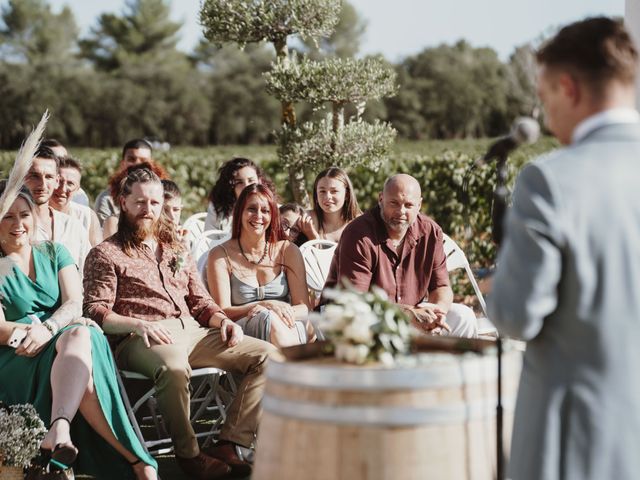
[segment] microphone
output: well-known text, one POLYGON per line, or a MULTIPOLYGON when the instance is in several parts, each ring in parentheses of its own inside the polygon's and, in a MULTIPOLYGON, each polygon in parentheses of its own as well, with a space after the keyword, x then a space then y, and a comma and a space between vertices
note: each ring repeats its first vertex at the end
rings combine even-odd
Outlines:
POLYGON ((519 117, 514 121, 509 135, 500 138, 493 143, 489 148, 485 156, 475 161, 475 166, 482 166, 496 159, 505 158, 511 151, 524 144, 533 144, 538 140, 540 133, 540 127, 537 121, 529 117, 519 117))

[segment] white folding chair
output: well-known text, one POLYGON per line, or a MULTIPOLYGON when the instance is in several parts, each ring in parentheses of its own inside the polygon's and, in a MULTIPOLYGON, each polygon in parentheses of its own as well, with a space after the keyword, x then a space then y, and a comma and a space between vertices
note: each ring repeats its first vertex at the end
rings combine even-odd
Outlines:
POLYGON ((208 253, 211 248, 227 240, 231 236, 231 232, 215 229, 212 229, 201 232, 199 238, 192 245, 191 252, 192 258, 198 261, 204 253, 208 253))
POLYGON ((318 295, 320 295, 324 287, 325 281, 328 275, 333 256, 337 243, 327 240, 319 239, 315 239, 304 243, 300 248, 305 264, 307 287, 318 295))
POLYGON ((487 310, 485 301, 466 256, 456 242, 447 235, 443 233, 444 239, 444 249, 446 257, 446 265, 449 272, 459 269, 464 269, 479 302, 484 316, 478 319, 478 335, 488 335, 497 333, 495 328, 488 318, 487 310))
MULTIPOLYGON (((192 371, 190 387, 191 393, 190 407, 191 411, 190 420, 196 431, 196 437, 204 439, 202 447, 207 447, 219 433, 221 424, 226 420, 226 409, 235 394, 235 384, 231 375, 227 375, 225 371, 217 368, 198 368, 192 371), (205 420, 210 421, 212 426, 204 428, 196 428, 196 422, 205 420), (226 378, 229 390, 222 389, 220 385, 220 379, 226 378)), ((155 386, 151 385, 132 405, 123 380, 151 382, 150 379, 138 373, 119 369, 117 376, 123 399, 128 415, 136 433, 146 449, 152 454, 157 455, 167 453, 172 450, 171 441, 160 412, 158 411, 155 386), (154 424, 156 438, 150 439, 144 439, 139 425, 150 421, 154 424), (148 415, 144 415, 141 410, 144 405, 148 409, 148 415)))
POLYGON ((196 213, 191 216, 184 222, 182 226, 187 232, 187 239, 190 245, 194 246, 197 242, 204 231, 205 227, 205 221, 207 214, 206 212, 199 212, 201 213, 196 213))
POLYGON ((197 269, 201 277, 204 286, 208 289, 207 271, 206 271, 208 255, 209 251, 218 245, 230 238, 231 233, 220 230, 212 229, 204 232, 202 234, 196 245, 193 246, 192 251, 192 256, 196 262, 197 269))

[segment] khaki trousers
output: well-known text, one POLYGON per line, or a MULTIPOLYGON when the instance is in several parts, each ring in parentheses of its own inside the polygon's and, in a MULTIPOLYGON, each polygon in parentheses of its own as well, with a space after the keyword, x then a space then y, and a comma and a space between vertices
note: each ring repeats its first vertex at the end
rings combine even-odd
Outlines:
POLYGON ((158 321, 171 332, 174 344, 154 344, 148 349, 139 336, 133 335, 119 344, 114 355, 119 368, 140 373, 153 380, 156 388, 158 405, 174 445, 176 455, 185 458, 192 458, 200 452, 195 433, 190 422, 190 404, 189 381, 192 368, 216 367, 243 378, 238 387, 236 397, 228 409, 227 418, 220 434, 221 439, 248 446, 252 443, 258 424, 261 411, 260 407, 265 381, 264 373, 266 360, 270 355, 279 356, 277 349, 269 343, 246 336, 241 343, 230 349, 222 342, 219 329, 202 327, 194 318, 166 318, 158 321))

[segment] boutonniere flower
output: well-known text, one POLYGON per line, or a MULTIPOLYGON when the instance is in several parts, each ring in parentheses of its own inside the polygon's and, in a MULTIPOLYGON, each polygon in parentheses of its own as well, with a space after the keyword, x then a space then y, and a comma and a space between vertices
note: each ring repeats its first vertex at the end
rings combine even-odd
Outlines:
POLYGON ((184 252, 180 252, 175 255, 170 261, 169 266, 174 276, 182 270, 186 264, 186 260, 184 252))

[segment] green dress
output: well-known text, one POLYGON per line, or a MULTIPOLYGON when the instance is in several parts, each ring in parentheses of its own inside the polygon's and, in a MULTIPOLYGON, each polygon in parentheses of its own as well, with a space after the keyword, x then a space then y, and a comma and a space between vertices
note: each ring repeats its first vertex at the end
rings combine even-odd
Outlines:
MULTIPOLYGON (((136 436, 127 416, 119 391, 114 369, 114 362, 105 336, 96 328, 75 325, 64 328, 49 342, 37 356, 31 358, 17 355, 12 347, 0 346, 0 400, 8 404, 29 403, 34 405, 46 426, 50 424, 52 399, 50 381, 51 367, 56 354, 55 343, 62 332, 70 328, 89 328, 91 333, 93 380, 98 399, 107 420, 117 439, 130 451, 144 462, 157 469, 157 463, 145 450, 136 436)), ((2 274, 0 280, 0 298, 6 320, 19 323, 33 323, 27 315, 35 315, 43 321, 51 316, 61 304, 61 293, 58 280, 58 271, 74 262, 65 247, 59 244, 45 242, 33 247, 32 252, 36 278, 35 282, 14 265, 2 274)), ((131 467, 122 456, 90 427, 78 411, 72 422, 71 439, 80 452, 73 469, 77 472, 89 474, 99 479, 113 479, 136 478, 131 467)))

